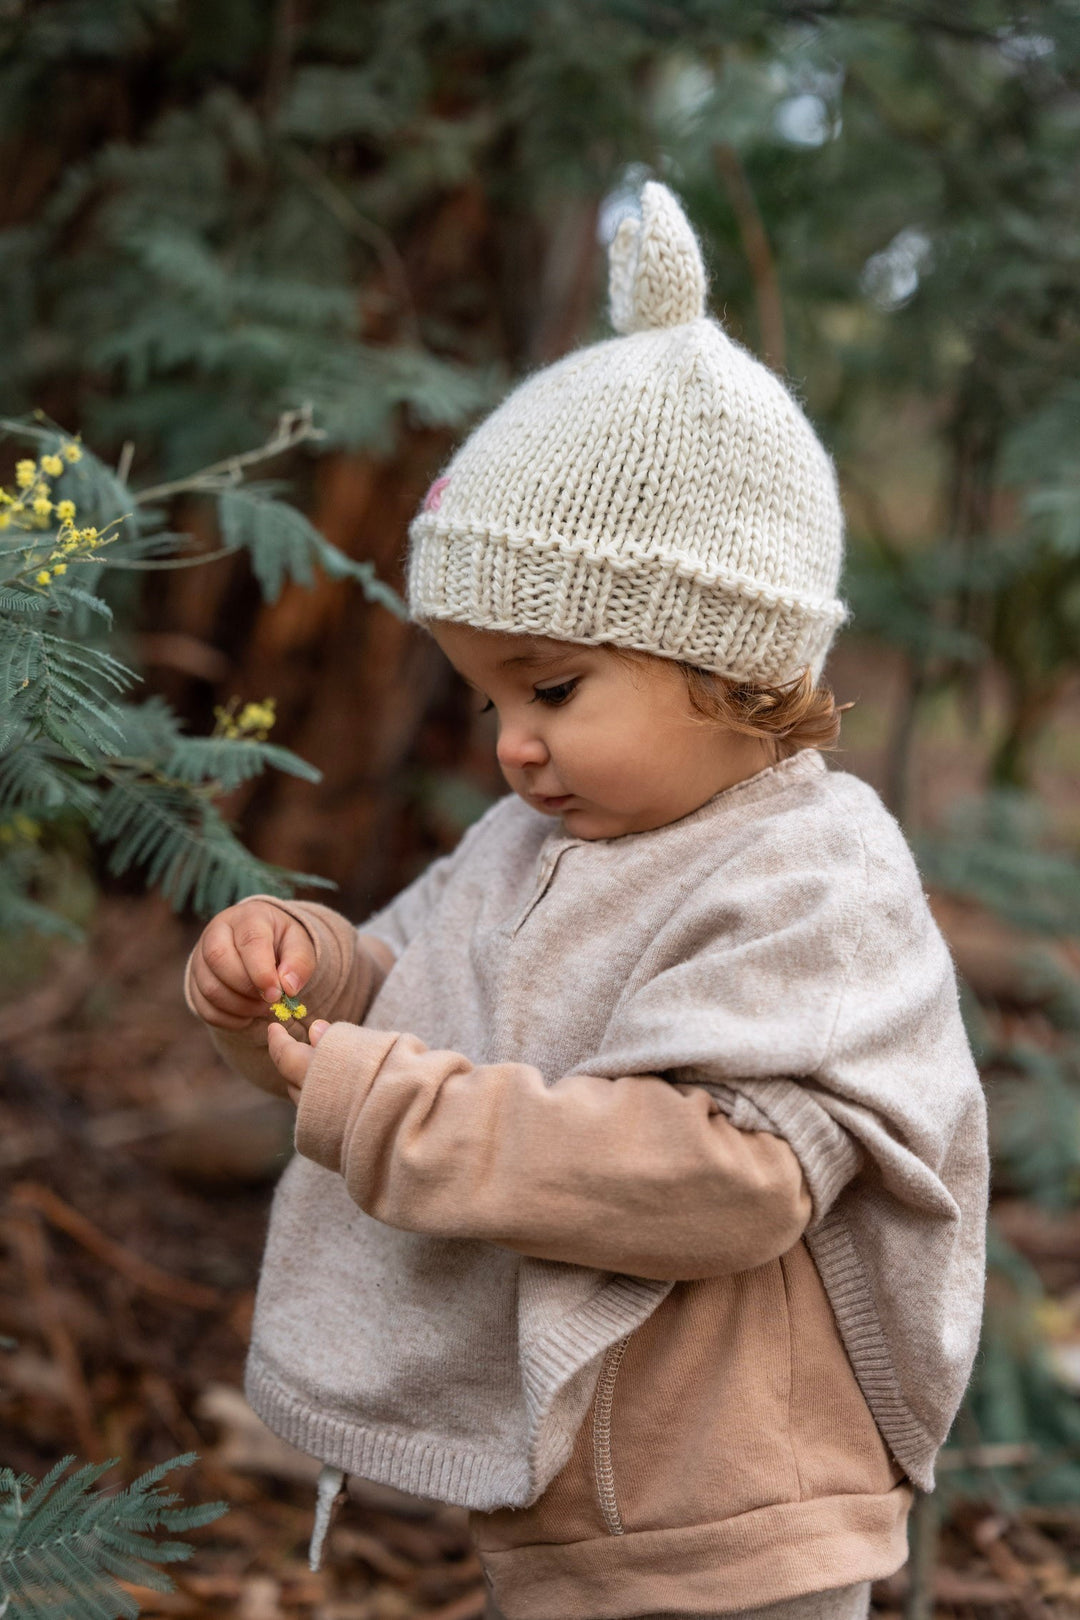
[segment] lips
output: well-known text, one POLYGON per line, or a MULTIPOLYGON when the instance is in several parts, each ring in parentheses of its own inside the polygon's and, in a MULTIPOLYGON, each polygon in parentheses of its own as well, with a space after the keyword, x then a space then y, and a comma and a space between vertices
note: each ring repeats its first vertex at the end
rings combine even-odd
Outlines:
POLYGON ((535 802, 544 808, 549 809, 557 809, 569 802, 573 795, 565 794, 567 795, 554 796, 534 795, 535 802))

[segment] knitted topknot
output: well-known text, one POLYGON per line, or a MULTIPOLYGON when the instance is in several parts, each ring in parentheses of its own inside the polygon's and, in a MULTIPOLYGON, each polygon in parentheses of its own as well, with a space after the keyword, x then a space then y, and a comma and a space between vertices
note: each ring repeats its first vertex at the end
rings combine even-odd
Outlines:
POLYGON ((617 336, 579 349, 525 380, 472 432, 431 487, 411 526, 406 588, 412 617, 589 644, 611 644, 681 660, 735 680, 779 685, 809 668, 817 680, 845 608, 836 595, 843 550, 843 523, 833 465, 802 411, 780 381, 705 314, 706 276, 697 239, 674 194, 659 182, 645 184, 638 214, 621 221, 609 249, 610 310, 617 336))
POLYGON ((609 249, 609 302, 611 325, 620 335, 651 328, 670 327, 698 318, 705 313, 706 276, 697 239, 670 190, 655 182, 646 182, 640 197, 641 217, 629 216, 621 221, 609 249))

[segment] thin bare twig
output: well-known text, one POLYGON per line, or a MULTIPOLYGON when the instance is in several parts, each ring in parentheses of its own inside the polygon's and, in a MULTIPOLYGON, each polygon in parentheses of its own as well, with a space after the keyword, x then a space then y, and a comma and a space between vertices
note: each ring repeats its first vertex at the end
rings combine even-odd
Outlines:
POLYGON ((938 1537, 938 1509, 934 1495, 916 1490, 909 1523, 909 1558, 908 1563, 909 1585, 904 1599, 903 1620, 932 1620, 934 1612, 934 1578, 937 1561, 938 1537))
POLYGON ((308 402, 296 410, 282 413, 272 435, 261 447, 225 459, 178 480, 150 487, 133 493, 135 504, 140 505, 185 492, 218 492, 235 487, 242 481, 244 468, 257 462, 275 457, 306 441, 326 438, 325 430, 313 426, 313 408, 308 402))
POLYGON ((172 570, 197 566, 237 554, 237 547, 223 546, 214 549, 177 558, 151 559, 133 559, 96 557, 92 559, 97 565, 107 569, 123 569, 137 571, 151 571, 172 570))

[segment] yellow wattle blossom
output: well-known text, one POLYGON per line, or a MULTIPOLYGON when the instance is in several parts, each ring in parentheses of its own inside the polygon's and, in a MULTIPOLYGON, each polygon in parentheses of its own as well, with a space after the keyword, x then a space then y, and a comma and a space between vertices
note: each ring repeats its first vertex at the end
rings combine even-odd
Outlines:
MULTIPOLYGON (((81 560, 117 539, 123 517, 114 519, 101 530, 92 525, 82 529, 76 527, 77 505, 74 499, 53 500, 55 490, 49 479, 62 476, 66 465, 81 461, 84 453, 78 442, 72 439, 34 460, 27 456, 17 462, 14 481, 7 487, 0 487, 0 531, 17 531, 34 536, 30 544, 22 547, 23 566, 13 578, 27 584, 46 587, 66 574, 70 560, 81 560), (38 541, 36 532, 54 530, 52 536, 44 533, 38 541)), ((9 532, 3 536, 3 549, 7 554, 13 534, 9 532)))
POLYGON ((267 699, 263 703, 248 702, 238 715, 237 724, 242 733, 255 733, 264 737, 274 725, 277 718, 274 699, 267 699))
POLYGON ((292 1018, 301 1019, 307 1016, 307 1009, 305 1004, 293 997, 284 994, 282 999, 272 1004, 271 1011, 280 1022, 285 1023, 292 1018))
POLYGON ((16 813, 9 822, 0 824, 0 842, 11 845, 20 840, 31 842, 37 841, 41 834, 41 827, 39 823, 22 813, 16 813))
POLYGON ((276 721, 276 706, 274 698, 270 697, 260 702, 247 702, 237 715, 235 711, 237 699, 233 698, 227 707, 217 706, 214 711, 216 723, 214 735, 231 740, 266 740, 276 721))

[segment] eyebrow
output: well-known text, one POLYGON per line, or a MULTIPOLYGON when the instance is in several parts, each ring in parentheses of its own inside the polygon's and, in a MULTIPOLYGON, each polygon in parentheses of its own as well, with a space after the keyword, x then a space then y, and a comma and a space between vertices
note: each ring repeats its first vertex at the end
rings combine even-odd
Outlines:
POLYGON ((546 651, 513 655, 501 661, 497 666, 500 670, 512 667, 538 667, 561 660, 567 653, 561 648, 553 651, 546 651))

